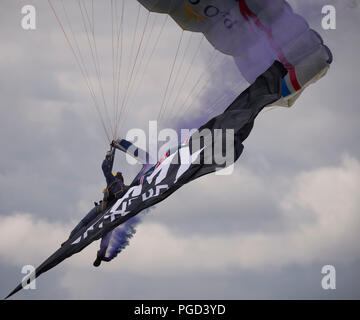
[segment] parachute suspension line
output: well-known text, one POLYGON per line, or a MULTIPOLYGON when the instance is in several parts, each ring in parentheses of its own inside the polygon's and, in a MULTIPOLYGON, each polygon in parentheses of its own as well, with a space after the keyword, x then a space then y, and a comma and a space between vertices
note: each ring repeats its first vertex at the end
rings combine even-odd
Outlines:
POLYGON ((113 112, 114 130, 114 134, 113 138, 116 139, 116 97, 117 97, 116 93, 116 89, 118 86, 118 68, 119 46, 119 24, 117 20, 117 12, 118 14, 117 5, 117 0, 114 5, 114 0, 110 0, 111 22, 111 53, 113 80, 113 112), (116 45, 115 44, 115 39, 117 40, 116 45), (115 51, 115 45, 116 47, 116 54, 115 51))
MULTIPOLYGON (((205 81, 201 88, 194 97, 193 100, 193 101, 197 101, 197 100, 201 95, 202 92, 206 89, 207 83, 211 80, 211 76, 208 76, 208 77, 205 81)), ((184 110, 185 113, 193 108, 193 106, 190 102, 187 107, 184 110)), ((211 71, 212 74, 216 67, 212 67, 214 68, 210 68, 209 71, 211 71)), ((224 61, 226 59, 225 57, 221 60, 224 61)), ((204 72, 204 77, 206 74, 206 72, 204 72)), ((216 63, 212 64, 215 65, 215 64, 216 63)))
MULTIPOLYGON (((122 91, 122 102, 127 94, 126 83, 128 83, 130 78, 131 68, 131 61, 133 60, 133 56, 134 48, 137 32, 141 8, 141 4, 139 3, 138 2, 138 7, 137 14, 134 31, 133 33, 131 47, 128 65, 126 74, 128 75, 124 77, 128 79, 125 82, 125 86, 122 91)), ((120 109, 121 110, 117 110, 116 125, 116 127, 120 127, 119 126, 122 115, 122 103, 120 109)), ((119 130, 120 128, 116 129, 119 130)))
MULTIPOLYGON (((204 42, 205 36, 203 35, 195 52, 186 74, 184 78, 181 86, 179 90, 176 98, 174 104, 175 109, 181 93, 188 78, 193 68, 194 63, 200 51, 201 47, 204 42)), ((180 107, 181 109, 181 106, 180 107)))
MULTIPOLYGON (((166 15, 165 13, 165 18, 161 27, 157 38, 152 49, 152 51, 146 64, 144 72, 140 81, 137 87, 138 89, 141 84, 144 78, 146 72, 149 66, 155 51, 157 49, 159 42, 160 39, 163 33, 165 26, 167 23, 169 19, 169 10, 166 15)), ((147 18, 147 20, 145 26, 146 27, 148 22, 148 18, 150 13, 149 11, 147 18)), ((170 7, 168 8, 170 8, 174 0, 171 0, 170 7)), ((142 41, 142 39, 141 38, 139 49, 140 49, 142 41)), ((143 35, 144 37, 144 32, 143 35)), ((126 116, 125 114, 125 116, 124 119, 126 116)))
POLYGON ((93 60, 94 68, 95 66, 95 70, 97 73, 98 67, 98 59, 96 59, 94 54, 95 48, 93 51, 93 45, 91 42, 89 33, 94 34, 93 24, 90 19, 87 11, 86 6, 84 2, 82 2, 82 4, 81 6, 81 1, 83 1, 85 0, 78 0, 78 5, 81 13, 84 30, 87 37, 89 48, 90 48, 93 60), (82 6, 83 4, 84 8, 84 12, 83 13, 82 6), (89 25, 89 30, 87 27, 87 22, 89 25), (86 15, 84 14, 85 11, 86 15), (89 31, 90 29, 90 33, 89 31))
MULTIPOLYGON (((232 100, 233 102, 234 98, 228 98, 228 92, 226 92, 222 94, 214 101, 216 102, 212 103, 208 109, 210 111, 209 115, 211 116, 209 117, 215 116, 214 112, 218 112, 220 110, 218 110, 214 107, 221 105, 221 106, 226 105, 228 105, 232 100), (228 103, 227 100, 230 99, 230 100, 228 103)), ((232 92, 236 92, 236 96, 237 96, 239 91, 236 85, 234 85, 230 87, 230 89, 232 92)))
POLYGON ((194 37, 194 33, 191 33, 185 48, 184 53, 182 57, 181 61, 177 70, 175 78, 167 100, 166 105, 170 106, 169 114, 172 113, 174 106, 173 104, 170 104, 171 100, 174 102, 174 100, 172 99, 174 95, 175 86, 177 85, 180 73, 182 72, 185 59, 185 57, 186 57, 193 38, 194 37))
POLYGON ((112 123, 109 113, 104 91, 100 61, 98 51, 97 43, 95 35, 95 19, 94 4, 93 0, 92 1, 92 14, 90 15, 86 5, 85 0, 82 0, 83 11, 82 9, 80 1, 78 2, 82 18, 84 29, 87 36, 88 43, 92 57, 94 66, 103 103, 105 112, 109 125, 110 130, 114 136, 114 133, 112 123), (87 20, 89 28, 87 27, 86 20, 87 20), (92 44, 90 39, 92 36, 92 44))
MULTIPOLYGON (((101 124, 103 128, 107 138, 110 144, 110 137, 105 125, 104 120, 99 107, 92 85, 91 81, 87 72, 86 71, 85 64, 82 56, 72 28, 70 23, 70 28, 72 35, 75 40, 75 43, 79 52, 79 57, 77 54, 73 46, 58 15, 56 12, 55 8, 50 0, 48 0, 49 5, 61 29, 70 48, 72 52, 80 70, 83 77, 88 88, 99 116, 101 124), (83 67, 82 62, 84 65, 83 67)), ((63 1, 61 1, 64 9, 65 10, 63 1)), ((66 14, 68 22, 69 22, 68 16, 66 14)))
POLYGON ((78 0, 79 9, 81 13, 84 30, 86 34, 88 43, 90 50, 91 55, 96 74, 100 92, 102 98, 106 116, 109 124, 110 129, 113 135, 113 129, 111 123, 111 119, 109 115, 107 104, 105 97, 103 85, 101 69, 100 62, 95 34, 95 15, 93 10, 92 15, 92 20, 90 16, 84 0, 78 0), (93 37, 91 42, 90 34, 93 37))
POLYGON ((92 4, 91 6, 92 10, 92 14, 93 28, 93 35, 95 32, 94 33, 95 27, 95 19, 94 4, 94 0, 92 0, 92 4))
MULTIPOLYGON (((94 4, 94 0, 91 1, 91 11, 92 9, 91 16, 88 12, 88 10, 84 1, 85 0, 82 0, 84 9, 89 26, 90 34, 91 34, 94 47, 95 57, 94 62, 94 66, 96 65, 98 71, 100 75, 100 81, 102 78, 101 72, 100 61, 98 53, 97 44, 95 34, 95 19, 94 4)), ((89 44, 91 43, 89 39, 89 34, 87 33, 88 40, 89 44)), ((83 23, 85 22, 84 15, 82 14, 83 19, 83 23)))
POLYGON ((167 95, 168 91, 171 81, 175 67, 178 56, 183 38, 184 34, 184 30, 182 30, 180 39, 179 40, 175 56, 172 65, 169 77, 167 83, 166 89, 164 94, 162 103, 157 119, 159 123, 162 121, 162 118, 165 111, 165 102, 167 95))
POLYGON ((106 116, 109 124, 112 135, 114 137, 114 132, 111 124, 111 120, 109 114, 102 81, 102 77, 99 60, 97 47, 93 28, 90 20, 89 15, 84 2, 80 0, 78 0, 78 3, 82 18, 84 30, 86 34, 89 47, 93 63, 97 77, 99 88, 103 102, 106 116), (90 33, 93 35, 93 44, 91 41, 90 37, 90 33), (91 32, 92 28, 93 32, 91 32), (89 25, 88 27, 87 22, 89 25))
POLYGON ((147 71, 151 61, 157 48, 166 25, 169 19, 169 15, 165 15, 165 18, 161 26, 160 31, 153 46, 151 53, 146 63, 146 64, 143 75, 140 81, 140 86, 142 82, 147 71))
MULTIPOLYGON (((115 124, 115 138, 119 137, 118 136, 118 121, 117 123, 119 108, 118 109, 119 103, 119 97, 120 89, 121 75, 123 55, 123 38, 124 18, 125 4, 125 0, 122 0, 120 22, 118 22, 117 35, 117 56, 119 57, 118 64, 116 71, 117 73, 116 77, 117 83, 114 94, 116 98, 115 99, 115 114, 114 118, 115 124), (119 46, 120 48, 120 54, 119 51, 119 46)), ((115 2, 116 12, 118 12, 117 6, 117 2, 115 2)))
MULTIPOLYGON (((135 75, 133 79, 133 81, 131 85, 127 101, 125 107, 128 105, 129 105, 129 100, 130 100, 132 96, 134 85, 138 83, 137 81, 139 73, 143 64, 144 58, 148 49, 153 32, 155 26, 156 20, 156 15, 154 19, 150 28, 149 35, 145 38, 147 38, 141 57, 140 56, 139 61, 140 61, 137 68, 136 69, 135 75)), ((150 14, 151 16, 151 11, 150 14)))
POLYGON ((209 67, 213 66, 213 63, 219 52, 218 52, 214 47, 213 52, 206 67, 200 75, 191 90, 182 104, 183 106, 183 111, 180 116, 184 115, 188 110, 190 108, 191 104, 188 105, 188 100, 189 102, 190 97, 192 97, 196 89, 206 74, 208 70, 208 66, 209 67))
MULTIPOLYGON (((116 71, 115 64, 115 57, 114 34, 114 4, 113 0, 110 0, 111 21, 111 25, 112 43, 112 67, 113 87, 113 92, 115 92, 116 74, 115 76, 116 71)), ((113 95, 113 112, 115 117, 115 103, 116 105, 115 99, 115 95, 113 95)), ((116 132, 116 125, 114 121, 114 129, 116 132)))
MULTIPOLYGON (((127 84, 130 80, 130 78, 132 62, 134 59, 134 52, 136 37, 138 31, 139 21, 141 9, 141 5, 142 4, 138 3, 138 7, 135 25, 134 31, 132 37, 131 47, 128 65, 126 75, 127 73, 127 80, 126 82, 127 84)), ((126 94, 126 92, 123 92, 123 99, 126 94)), ((124 91, 126 87, 126 84, 125 85, 124 91)))
MULTIPOLYGON (((222 93, 215 101, 215 102, 211 104, 209 108, 206 108, 210 111, 209 116, 210 117, 217 115, 214 113, 219 111, 220 110, 214 107, 219 106, 229 105, 234 99, 234 97, 229 97, 228 91, 230 90, 231 92, 236 94, 235 98, 241 90, 240 86, 236 85, 232 85, 227 92, 222 93)), ((275 106, 271 106, 273 107, 268 107, 264 110, 261 112, 264 113, 268 112, 282 107, 275 106)))
MULTIPOLYGON (((136 70, 134 80, 131 85, 130 88, 129 94, 127 100, 125 104, 124 115, 122 121, 124 123, 126 123, 127 118, 129 114, 128 110, 132 108, 130 108, 133 104, 133 100, 134 100, 136 96, 136 92, 140 91, 139 90, 140 82, 138 79, 139 73, 143 76, 146 69, 146 65, 145 64, 145 68, 142 68, 144 60, 150 44, 152 38, 155 25, 156 24, 158 15, 153 16, 154 18, 151 25, 148 37, 143 50, 142 49, 142 54, 139 60, 140 62, 137 67, 136 70), (140 72, 141 70, 142 69, 142 72, 140 72)), ((150 14, 151 16, 151 11, 150 14)))
POLYGON ((139 54, 141 50, 144 38, 149 20, 150 14, 150 12, 148 11, 146 16, 146 20, 141 37, 139 44, 131 71, 129 81, 128 81, 124 96, 123 97, 122 103, 120 111, 120 115, 124 109, 128 98, 129 90, 133 80, 134 72, 136 66, 138 61, 139 54))
MULTIPOLYGON (((99 76, 98 78, 99 83, 101 78, 100 68, 100 64, 96 42, 95 36, 94 21, 94 20, 91 20, 86 7, 85 2, 83 2, 84 10, 84 11, 86 15, 83 13, 80 1, 78 2, 82 18, 83 24, 85 32, 87 36, 89 46, 91 50, 91 52, 93 56, 93 61, 95 68, 96 72, 100 74, 100 78, 99 76), (89 33, 91 34, 93 43, 93 47, 92 47, 90 39, 89 33), (87 29, 86 22, 86 18, 87 20, 89 25, 89 29, 87 29)), ((94 19, 94 14, 93 12, 92 17, 94 19)))
POLYGON ((141 76, 141 78, 136 87, 135 93, 136 93, 141 86, 146 74, 149 67, 151 61, 155 52, 158 47, 158 45, 164 30, 167 22, 168 22, 169 16, 165 14, 165 18, 161 26, 159 33, 153 46, 152 49, 151 53, 146 62, 144 70, 141 76))
MULTIPOLYGON (((197 101, 198 98, 201 97, 202 92, 206 89, 206 86, 209 81, 210 79, 211 81, 211 76, 208 76, 208 77, 201 88, 197 93, 198 94, 194 95, 193 101, 197 101)), ((185 114, 189 111, 195 106, 193 104, 189 103, 186 108, 184 108, 183 116, 185 114)), ((210 69, 211 72, 209 73, 213 73, 215 69, 214 67, 212 70, 210 69)), ((223 58, 224 61, 227 58, 223 58)))
POLYGON ((196 59, 199 53, 205 37, 203 34, 195 51, 188 68, 186 72, 180 87, 178 91, 177 90, 177 94, 173 103, 173 107, 171 110, 171 114, 168 116, 172 117, 177 107, 177 103, 180 95, 187 81, 188 77, 193 69, 193 66, 196 59))
MULTIPOLYGON (((142 51, 144 41, 148 23, 149 23, 151 11, 148 11, 146 16, 146 20, 139 44, 132 71, 128 90, 127 89, 127 94, 125 98, 123 107, 124 109, 124 115, 122 121, 124 125, 124 120, 127 116, 129 112, 128 111, 128 103, 130 98, 133 91, 134 84, 136 83, 137 75, 141 67, 144 55, 140 56, 140 52, 142 51), (137 72, 134 71, 137 69, 137 72)), ((148 40, 145 44, 144 48, 145 52, 148 44, 148 40)))
POLYGON ((214 103, 212 103, 208 109, 210 112, 211 115, 213 111, 213 107, 214 108, 220 104, 220 103, 222 104, 225 100, 226 102, 226 97, 227 95, 225 94, 223 94, 215 100, 214 103))

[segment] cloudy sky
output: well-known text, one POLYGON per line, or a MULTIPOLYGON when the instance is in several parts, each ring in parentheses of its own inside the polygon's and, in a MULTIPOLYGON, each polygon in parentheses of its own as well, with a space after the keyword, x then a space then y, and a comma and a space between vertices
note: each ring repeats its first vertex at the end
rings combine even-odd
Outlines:
MULTIPOLYGON (((260 115, 252 133, 245 143, 245 150, 230 176, 206 176, 185 186, 145 216, 128 248, 113 261, 98 268, 91 266, 99 243, 94 243, 82 252, 64 262, 38 279, 36 290, 24 290, 15 297, 25 299, 214 299, 286 299, 307 299, 360 298, 360 247, 360 150, 358 140, 360 136, 358 90, 360 35, 360 5, 358 1, 313 0, 301 1, 292 0, 292 4, 322 36, 334 55, 334 62, 326 77, 307 89, 291 109, 278 108, 260 115), (324 31, 321 27, 321 7, 333 3, 337 9, 337 29, 324 31), (323 290, 321 269, 325 264, 336 267, 336 290, 323 290)), ((0 164, 0 297, 6 296, 22 278, 21 270, 24 265, 37 265, 49 256, 67 237, 72 228, 90 209, 93 201, 100 198, 104 183, 100 166, 108 145, 88 90, 59 26, 46 1, 42 0, 2 0, 0 6, 0 95, 1 99, 0 134, 1 151, 0 164), (34 5, 37 10, 37 30, 25 31, 21 26, 21 9, 24 4, 34 5)), ((146 75, 139 84, 121 128, 121 134, 134 127, 146 129, 147 121, 156 119, 181 32, 172 22, 168 22, 146 75)), ((111 91, 111 43, 109 6, 97 11, 98 44, 106 94, 111 91)), ((216 57, 212 72, 205 74, 206 89, 235 90, 224 85, 233 78, 220 75, 219 70, 227 70, 229 61, 216 57)), ((86 44, 78 8, 72 7, 66 0, 75 34, 86 44)), ((202 48, 194 68, 197 75, 206 67, 212 57, 212 50, 205 44, 202 48)), ((120 154, 115 162, 129 183, 137 168, 129 166, 120 154)), ((138 7, 129 6, 126 20, 128 31, 134 28, 138 7)), ((124 37, 126 47, 124 61, 130 57, 132 36, 129 31, 124 37)), ((149 27, 154 23, 154 34, 161 29, 163 19, 150 16, 149 27)), ((185 33, 179 56, 184 52, 190 35, 185 33)), ((200 40, 195 35, 188 50, 195 50, 200 40)), ((146 20, 146 10, 141 10, 139 31, 146 20)), ((246 87, 245 80, 238 79, 237 91, 246 87)), ((185 67, 191 59, 190 54, 184 58, 185 67)))

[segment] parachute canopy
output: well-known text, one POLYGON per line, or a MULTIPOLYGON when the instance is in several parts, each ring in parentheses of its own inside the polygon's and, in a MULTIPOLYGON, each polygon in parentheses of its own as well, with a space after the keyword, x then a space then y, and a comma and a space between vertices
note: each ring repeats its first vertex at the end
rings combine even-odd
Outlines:
MULTIPOLYGON (((240 71, 249 83, 253 83, 258 76, 270 67, 275 60, 280 60, 289 72, 284 81, 284 86, 282 94, 285 100, 289 100, 299 91, 318 78, 325 74, 332 60, 331 52, 323 43, 322 39, 314 30, 310 29, 305 19, 294 13, 289 4, 283 0, 137 0, 150 11, 168 14, 185 30, 203 33, 207 39, 216 49, 225 54, 233 56, 240 71)), ((295 100, 291 100, 288 105, 292 104, 295 100)))
MULTIPOLYGON (((289 72, 283 80, 282 98, 274 104, 287 106, 291 106, 305 88, 323 76, 327 71, 332 61, 331 51, 324 45, 322 38, 315 31, 311 29, 305 19, 293 12, 291 7, 285 0, 140 0, 136 1, 116 0, 103 1, 91 0, 64 1, 60 0, 48 0, 63 31, 84 77, 108 138, 109 142, 125 133, 120 131, 127 123, 128 113, 137 114, 140 105, 144 104, 145 89, 151 81, 151 89, 160 100, 146 100, 147 108, 151 109, 151 120, 162 120, 171 118, 177 121, 188 123, 192 113, 188 112, 195 106, 204 110, 211 109, 211 116, 219 114, 224 108, 240 91, 240 86, 236 87, 237 81, 223 81, 229 71, 218 60, 226 57, 233 65, 231 70, 237 70, 247 82, 253 83, 257 77, 268 69, 275 60, 279 60, 289 72), (216 94, 209 84, 216 78, 222 79, 216 94), (169 20, 176 21, 179 37, 174 37, 174 27, 169 25, 169 20), (216 54, 203 54, 211 47, 216 54), (229 98, 229 91, 237 91, 229 98), (107 91, 113 91, 110 100, 107 91), (162 57, 161 66, 158 57, 162 57)), ((207 118, 192 123, 195 129, 207 118)))

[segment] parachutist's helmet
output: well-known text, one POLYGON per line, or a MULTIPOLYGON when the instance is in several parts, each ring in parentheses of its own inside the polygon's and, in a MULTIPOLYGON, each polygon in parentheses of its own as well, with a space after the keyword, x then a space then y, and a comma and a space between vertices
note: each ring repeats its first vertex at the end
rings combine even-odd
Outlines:
POLYGON ((123 184, 124 180, 121 172, 116 172, 114 175, 114 178, 115 176, 116 180, 120 180, 123 184))

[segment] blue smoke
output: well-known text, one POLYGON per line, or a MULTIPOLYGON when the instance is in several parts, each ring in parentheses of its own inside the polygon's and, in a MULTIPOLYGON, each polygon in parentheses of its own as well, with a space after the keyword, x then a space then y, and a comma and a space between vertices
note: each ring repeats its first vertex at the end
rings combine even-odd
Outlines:
POLYGON ((139 214, 133 217, 128 220, 123 224, 119 226, 107 234, 102 240, 100 245, 100 249, 99 253, 103 256, 103 260, 107 261, 111 261, 113 259, 122 251, 129 245, 131 238, 135 235, 138 224, 141 223, 143 216, 151 210, 149 208, 144 210, 139 214))

